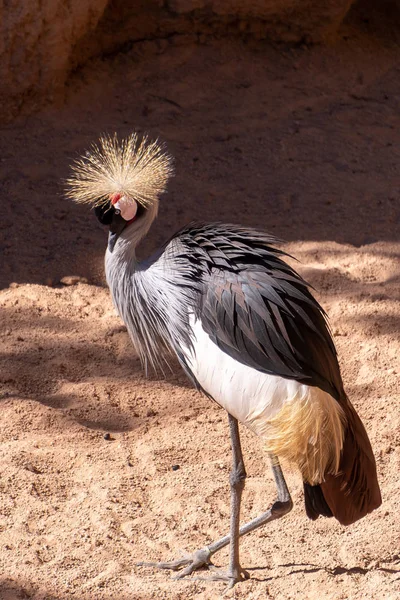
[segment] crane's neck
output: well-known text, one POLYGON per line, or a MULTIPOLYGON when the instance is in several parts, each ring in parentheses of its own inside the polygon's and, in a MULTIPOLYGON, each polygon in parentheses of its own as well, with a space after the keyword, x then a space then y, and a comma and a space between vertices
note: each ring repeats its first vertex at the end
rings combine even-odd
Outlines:
MULTIPOLYGON (((164 271, 164 262, 157 266, 157 261, 164 252, 164 247, 139 264, 135 252, 136 246, 148 231, 157 213, 157 205, 149 208, 123 230, 112 251, 108 247, 105 259, 106 276, 114 304, 130 335, 139 356, 146 370, 148 364, 163 371, 163 355, 171 353, 174 345, 170 330, 179 329, 183 317, 172 319, 177 325, 173 328, 169 328, 171 308, 167 302, 172 302, 175 312, 183 313, 181 302, 185 307, 184 294, 178 286, 172 284, 164 271)), ((187 324, 184 319, 181 336, 187 338, 187 324)), ((191 343, 189 337, 186 344, 191 343)))
POLYGON ((111 264, 119 270, 125 271, 128 266, 135 268, 137 263, 136 254, 136 248, 142 239, 145 237, 157 215, 158 209, 158 203, 154 203, 148 207, 136 220, 126 226, 120 235, 112 251, 107 250, 106 255, 106 271, 111 264))

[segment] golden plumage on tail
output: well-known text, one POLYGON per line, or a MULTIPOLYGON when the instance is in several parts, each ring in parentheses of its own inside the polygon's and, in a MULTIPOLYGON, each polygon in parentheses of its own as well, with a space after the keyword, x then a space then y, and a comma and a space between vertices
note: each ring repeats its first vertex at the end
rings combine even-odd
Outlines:
POLYGON ((297 396, 285 403, 283 407, 273 418, 269 419, 265 437, 267 451, 281 459, 285 459, 297 465, 305 482, 314 485, 323 482, 327 474, 338 474, 343 445, 346 420, 343 409, 329 394, 315 387, 307 387, 307 393, 297 396))
POLYGON ((168 179, 173 173, 173 161, 158 140, 150 141, 147 136, 139 137, 135 132, 126 138, 118 140, 117 134, 102 136, 97 144, 93 144, 85 155, 75 161, 72 166, 72 174, 66 181, 66 193, 67 197, 77 202, 90 204, 94 206, 106 205, 114 194, 118 194, 146 206, 153 203, 165 190, 168 179))

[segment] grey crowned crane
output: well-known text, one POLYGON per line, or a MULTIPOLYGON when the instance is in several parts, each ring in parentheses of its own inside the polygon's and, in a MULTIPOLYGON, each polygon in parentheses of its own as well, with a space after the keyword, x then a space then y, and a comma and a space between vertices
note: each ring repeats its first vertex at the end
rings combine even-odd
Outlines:
POLYGON ((381 501, 374 457, 366 431, 344 390, 336 353, 323 309, 310 293, 306 283, 285 261, 285 252, 275 247, 276 240, 265 233, 232 224, 191 224, 179 231, 152 256, 140 263, 136 257, 136 247, 148 231, 157 214, 159 198, 172 172, 172 162, 162 145, 135 134, 121 141, 115 136, 105 136, 74 164, 72 175, 67 181, 69 198, 93 205, 99 221, 110 228, 105 260, 106 276, 115 306, 145 367, 159 368, 174 354, 193 383, 228 412, 233 462, 230 479, 231 495, 230 533, 189 556, 175 561, 143 564, 178 571, 177 579, 209 565, 213 554, 230 543, 229 567, 227 573, 216 573, 211 578, 226 580, 229 588, 248 576, 241 566, 239 558, 239 537, 289 513, 293 505, 279 461, 283 459, 296 464, 303 479, 306 514, 313 520, 319 516, 334 517, 344 526, 353 523, 379 506, 381 501), (239 435, 238 420, 261 437, 269 455, 277 490, 277 499, 264 514, 240 526, 240 504, 246 476, 239 435))

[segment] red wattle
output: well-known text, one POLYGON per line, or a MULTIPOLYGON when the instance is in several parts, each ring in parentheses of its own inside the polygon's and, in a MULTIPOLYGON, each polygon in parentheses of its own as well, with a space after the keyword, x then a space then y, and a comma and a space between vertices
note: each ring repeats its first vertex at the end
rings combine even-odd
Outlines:
POLYGON ((113 193, 110 198, 112 205, 115 205, 121 198, 121 194, 117 193, 113 193))

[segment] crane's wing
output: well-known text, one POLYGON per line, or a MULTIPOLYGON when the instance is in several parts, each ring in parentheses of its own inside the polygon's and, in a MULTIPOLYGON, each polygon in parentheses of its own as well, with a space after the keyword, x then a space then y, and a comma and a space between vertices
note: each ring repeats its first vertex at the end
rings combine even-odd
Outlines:
POLYGON ((191 256, 192 264, 202 265, 201 277, 204 285, 197 317, 201 319, 203 327, 216 344, 235 359, 258 370, 315 385, 339 398, 343 392, 342 382, 335 349, 327 324, 324 311, 310 293, 306 283, 282 258, 286 254, 273 246, 277 240, 259 232, 230 225, 214 224, 186 230, 185 246, 189 245, 187 256, 191 256))

